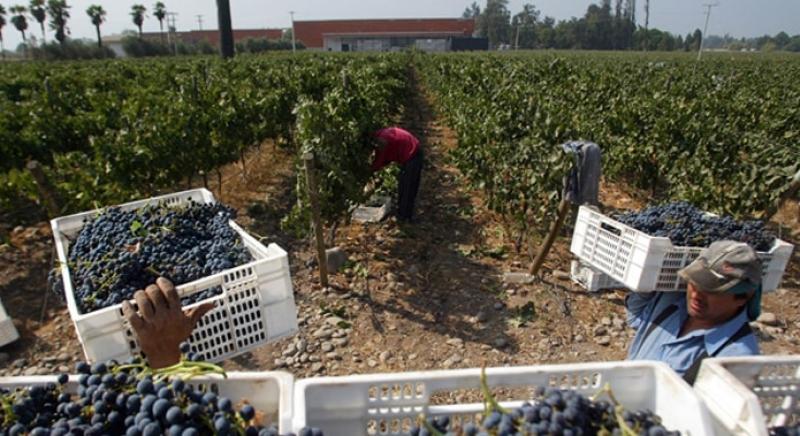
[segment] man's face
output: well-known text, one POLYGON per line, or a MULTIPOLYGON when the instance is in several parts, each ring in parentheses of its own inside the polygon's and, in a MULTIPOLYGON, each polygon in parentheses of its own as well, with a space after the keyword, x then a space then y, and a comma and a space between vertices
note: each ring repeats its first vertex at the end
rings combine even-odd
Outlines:
POLYGON ((747 299, 738 299, 734 294, 724 293, 712 293, 702 291, 689 281, 687 288, 687 309, 690 317, 700 320, 708 322, 714 325, 723 323, 735 316, 742 307, 747 303, 747 299))

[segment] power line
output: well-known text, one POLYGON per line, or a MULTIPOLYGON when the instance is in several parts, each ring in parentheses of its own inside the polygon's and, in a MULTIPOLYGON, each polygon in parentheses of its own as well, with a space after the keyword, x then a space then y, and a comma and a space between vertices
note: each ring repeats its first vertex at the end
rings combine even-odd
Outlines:
POLYGON ((199 29, 201 32, 203 29, 203 15, 201 14, 197 14, 199 15, 196 15, 198 23, 199 29))
POLYGON ((704 29, 701 35, 700 48, 699 46, 698 56, 697 60, 700 61, 706 36, 709 22, 711 14, 712 8, 719 6, 719 3, 706 3, 702 5, 706 10, 706 18, 705 22, 704 29))

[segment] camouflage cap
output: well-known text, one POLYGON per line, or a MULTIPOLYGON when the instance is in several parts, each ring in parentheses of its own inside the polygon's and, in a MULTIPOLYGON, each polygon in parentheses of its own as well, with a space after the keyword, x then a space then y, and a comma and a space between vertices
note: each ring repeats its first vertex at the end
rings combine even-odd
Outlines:
POLYGON ((749 319, 756 319, 760 313, 760 303, 762 267, 761 262, 752 248, 745 243, 727 240, 715 242, 701 252, 697 259, 677 273, 685 282, 691 282, 703 292, 741 294, 754 293, 747 307, 749 319))

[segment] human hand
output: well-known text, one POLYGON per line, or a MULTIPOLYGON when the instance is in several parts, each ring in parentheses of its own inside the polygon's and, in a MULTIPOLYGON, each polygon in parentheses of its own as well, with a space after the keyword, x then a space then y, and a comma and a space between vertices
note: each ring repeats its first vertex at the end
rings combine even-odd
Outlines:
POLYGON ((127 300, 122 303, 123 314, 130 323, 136 334, 140 348, 147 358, 149 365, 155 369, 172 365, 180 361, 180 344, 189 338, 197 322, 209 311, 215 307, 214 303, 207 303, 188 310, 184 312, 181 307, 180 299, 174 285, 167 279, 159 277, 154 285, 150 285, 144 290, 138 291, 133 295, 138 307, 138 313, 127 300))

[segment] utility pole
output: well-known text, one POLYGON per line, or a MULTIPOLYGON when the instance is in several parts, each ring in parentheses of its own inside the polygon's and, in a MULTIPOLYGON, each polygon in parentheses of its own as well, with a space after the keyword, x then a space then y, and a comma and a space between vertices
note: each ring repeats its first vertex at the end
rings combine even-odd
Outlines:
POLYGON ((708 27, 710 17, 712 8, 719 6, 719 3, 707 3, 702 6, 706 8, 706 16, 704 28, 703 32, 701 36, 700 47, 699 46, 698 56, 697 60, 700 61, 702 53, 708 27))
POLYGON ((648 35, 649 22, 650 0, 646 0, 645 3, 645 21, 644 32, 645 30, 644 37, 644 50, 647 51, 648 40, 649 33, 648 35))
POLYGON ((218 24, 220 32, 220 48, 221 56, 226 59, 234 57, 234 41, 231 16, 230 0, 217 0, 218 14, 218 24))
POLYGON ((168 30, 168 40, 170 44, 173 48, 174 55, 177 55, 177 37, 176 18, 178 14, 174 12, 167 12, 168 30), (170 34, 172 36, 170 39, 170 34))
POLYGON ((295 12, 294 11, 290 11, 291 22, 292 28, 292 47, 293 53, 296 53, 296 39, 294 21, 294 16, 295 12))
POLYGON ((197 14, 196 17, 198 22, 199 30, 202 31, 203 29, 203 15, 201 14, 197 14))

